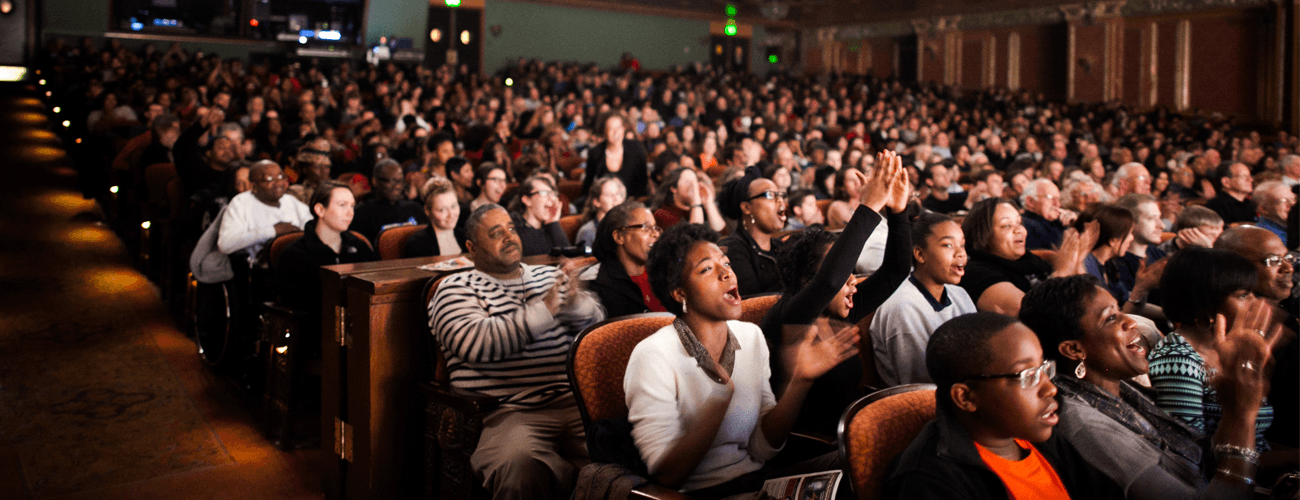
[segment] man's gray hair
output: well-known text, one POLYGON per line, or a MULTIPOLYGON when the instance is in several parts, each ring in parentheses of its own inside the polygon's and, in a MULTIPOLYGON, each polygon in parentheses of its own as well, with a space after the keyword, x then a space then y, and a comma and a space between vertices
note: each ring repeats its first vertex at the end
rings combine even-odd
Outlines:
POLYGON ((237 133, 239 142, 244 139, 244 131, 240 123, 234 122, 224 122, 219 129, 219 135, 224 136, 231 132, 237 133))
POLYGON ((469 240, 477 242, 475 240, 478 234, 478 229, 482 218, 489 212, 493 210, 500 210, 505 211, 505 208, 497 204, 489 203, 480 206, 471 213, 468 217, 465 224, 465 235, 469 240))
POLYGON ((1287 186, 1283 183, 1279 181, 1267 181, 1261 183, 1255 187, 1252 194, 1252 198, 1257 204, 1262 205, 1266 202, 1271 202, 1276 200, 1275 194, 1279 189, 1286 190, 1287 186))
POLYGON ((1028 198, 1038 196, 1039 187, 1042 183, 1046 183, 1055 185, 1055 183, 1049 179, 1043 178, 1039 178, 1031 181, 1025 188, 1021 195, 1020 200, 1021 206, 1025 206, 1026 202, 1028 198))
POLYGON ((1122 165, 1118 168, 1115 174, 1112 178, 1111 183, 1111 187, 1118 187, 1120 180, 1129 178, 1131 171, 1136 167, 1144 168, 1143 164, 1136 162, 1130 162, 1122 165))
POLYGON ((1300 155, 1291 154, 1283 157, 1279 160, 1278 165, 1284 169, 1295 163, 1300 163, 1300 155))
POLYGON ((372 169, 371 178, 372 179, 376 178, 381 169, 396 166, 399 170, 403 170, 401 164, 395 160, 388 157, 377 162, 372 169))

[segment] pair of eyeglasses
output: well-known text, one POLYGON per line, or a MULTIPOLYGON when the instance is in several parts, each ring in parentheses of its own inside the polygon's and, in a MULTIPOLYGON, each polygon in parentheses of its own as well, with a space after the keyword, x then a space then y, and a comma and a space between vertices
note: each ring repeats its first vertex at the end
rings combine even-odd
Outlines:
POLYGON ((642 224, 630 225, 619 228, 619 230, 639 229, 647 231, 649 233, 656 235, 663 233, 663 228, 658 227, 655 223, 643 223, 642 224))
POLYGON ((1036 367, 1026 369, 1016 373, 989 375, 981 375, 969 377, 965 380, 982 380, 1003 378, 1018 379, 1020 388, 1026 389, 1038 386, 1044 375, 1049 379, 1055 376, 1056 372, 1056 365, 1054 360, 1045 360, 1042 364, 1036 367))
POLYGON ((282 174, 275 176, 267 176, 262 179, 258 179, 254 182, 267 183, 280 181, 287 180, 287 176, 282 174))
POLYGON ((556 192, 552 190, 537 190, 539 191, 534 191, 528 194, 528 196, 532 196, 541 195, 547 197, 552 197, 556 196, 556 192))
POLYGON ((745 201, 749 201, 761 198, 764 198, 768 200, 775 200, 788 201, 788 194, 775 191, 766 191, 764 192, 750 197, 745 201))
POLYGON ((1269 268, 1277 267, 1284 263, 1290 264, 1293 268, 1297 266, 1297 260, 1295 256, 1289 255, 1273 255, 1259 261, 1269 268))
POLYGON ((487 182, 492 182, 505 183, 507 182, 506 178, 502 177, 489 177, 484 180, 487 182))

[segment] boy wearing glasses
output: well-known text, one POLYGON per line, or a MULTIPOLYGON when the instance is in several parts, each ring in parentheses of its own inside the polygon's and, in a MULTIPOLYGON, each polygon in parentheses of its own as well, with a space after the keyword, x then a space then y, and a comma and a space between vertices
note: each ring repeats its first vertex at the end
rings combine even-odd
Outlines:
POLYGON ((1057 439, 1052 432, 1057 420, 1056 386, 1050 380, 1055 373, 1055 364, 1045 359, 1035 334, 1016 319, 988 311, 956 317, 938 328, 927 344, 926 361, 930 377, 936 383, 937 415, 899 458, 886 484, 884 498, 1003 499, 1102 499, 1123 498, 1123 493, 1113 481, 1086 463, 1064 439, 1057 439))

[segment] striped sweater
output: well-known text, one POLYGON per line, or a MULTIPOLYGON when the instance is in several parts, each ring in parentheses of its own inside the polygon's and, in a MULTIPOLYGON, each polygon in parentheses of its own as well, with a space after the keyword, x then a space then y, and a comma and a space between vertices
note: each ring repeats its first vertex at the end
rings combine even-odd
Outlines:
POLYGON ((528 408, 540 407, 571 395, 571 386, 567 377, 566 360, 571 343, 581 329, 602 319, 605 314, 595 299, 585 291, 580 291, 567 308, 552 317, 542 300, 560 275, 556 267, 521 264, 522 276, 515 279, 501 280, 477 270, 452 275, 442 281, 428 307, 430 327, 447 359, 451 382, 455 387, 478 391, 499 398, 503 407, 528 408))

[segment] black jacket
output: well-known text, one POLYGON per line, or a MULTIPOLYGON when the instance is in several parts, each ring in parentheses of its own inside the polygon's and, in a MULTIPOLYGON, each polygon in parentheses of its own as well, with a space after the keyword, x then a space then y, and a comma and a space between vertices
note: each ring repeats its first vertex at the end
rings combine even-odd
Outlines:
POLYGON ((419 202, 408 200, 400 200, 394 203, 383 201, 372 195, 371 198, 358 204, 355 209, 355 215, 349 229, 357 232, 364 236, 373 244, 377 244, 378 235, 385 228, 393 225, 416 224, 423 224, 428 222, 419 202))
POLYGON ((638 198, 648 195, 648 187, 647 154, 638 141, 624 139, 622 165, 619 172, 610 172, 606 165, 606 149, 604 144, 599 144, 589 150, 586 165, 586 174, 581 192, 583 197, 587 196, 594 180, 611 174, 620 178, 626 188, 628 199, 638 198))
MULTIPOLYGON (((976 448, 973 440, 943 405, 938 405, 937 420, 929 422, 908 448, 897 458, 886 482, 882 498, 890 499, 999 500, 1008 498, 1006 487, 999 477, 985 465, 976 448)), ((1052 466, 1073 500, 1103 499, 1107 500, 1124 498, 1124 493, 1110 478, 1087 463, 1070 444, 1054 433, 1046 442, 1033 444, 1052 466)))
POLYGON ((596 294, 606 311, 606 318, 612 318, 626 315, 650 312, 646 304, 639 286, 630 278, 622 264, 616 257, 601 262, 597 277, 588 284, 589 290, 596 294))
MULTIPOLYGON (((867 207, 858 206, 841 234, 826 255, 811 282, 793 294, 788 289, 760 322, 771 353, 778 353, 784 342, 784 325, 810 325, 819 317, 853 272, 856 261, 867 240, 880 223, 881 216, 867 207)), ((854 325, 886 301, 909 274, 911 267, 911 228, 909 214, 912 210, 888 215, 888 234, 883 265, 857 288, 852 309, 845 321, 854 325)), ((795 426, 796 430, 835 435, 839 419, 844 410, 861 395, 858 388, 862 375, 862 364, 857 356, 840 363, 813 383, 795 426)), ((773 374, 783 374, 782 356, 774 354, 769 358, 773 374)))
POLYGON ((718 244, 727 247, 726 254, 730 261, 732 270, 736 275, 738 290, 742 298, 748 298, 756 295, 782 291, 779 268, 775 257, 783 243, 775 238, 771 240, 770 251, 764 253, 754 240, 743 227, 738 226, 736 230, 718 244))
POLYGON ((561 248, 571 246, 566 235, 558 222, 547 223, 540 228, 534 228, 528 225, 523 215, 512 213, 511 217, 515 225, 516 231, 521 241, 521 250, 524 257, 549 254, 552 248, 561 248))
MULTIPOLYGON (((377 255, 368 244, 349 232, 342 233, 342 243, 338 254, 320 240, 315 231, 317 220, 312 220, 305 225, 303 237, 286 247, 280 254, 272 269, 281 305, 297 311, 308 313, 307 320, 319 323, 322 301, 322 281, 320 270, 321 266, 349 263, 363 262, 377 260, 377 255)), ((319 335, 320 329, 316 328, 311 331, 319 335)))
MULTIPOLYGON (((406 258, 437 256, 442 255, 442 250, 439 245, 437 236, 431 223, 424 229, 413 234, 407 239, 402 256, 406 258)), ((457 227, 452 231, 459 246, 455 253, 465 253, 465 236, 461 227, 457 227)))

